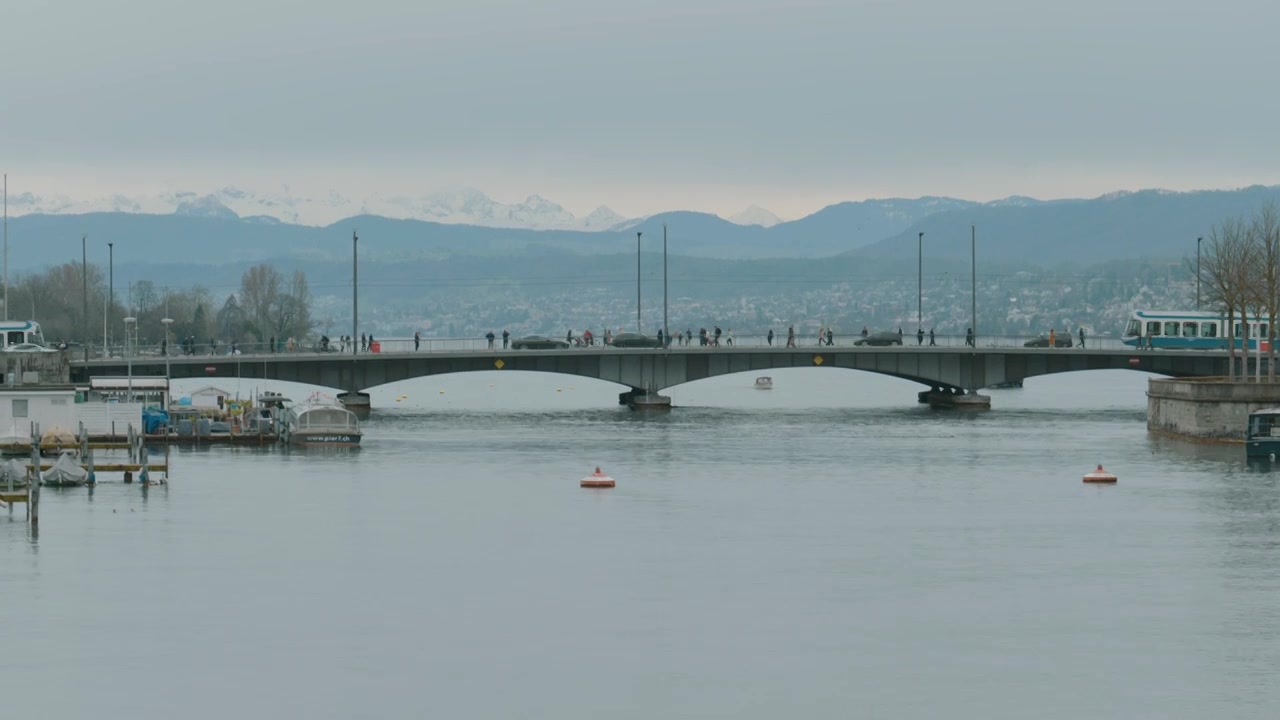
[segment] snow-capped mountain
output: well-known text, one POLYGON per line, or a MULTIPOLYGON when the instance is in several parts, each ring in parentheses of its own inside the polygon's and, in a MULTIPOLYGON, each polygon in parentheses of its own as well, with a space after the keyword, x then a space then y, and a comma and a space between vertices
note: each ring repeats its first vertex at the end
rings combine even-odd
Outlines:
POLYGON ((767 228, 783 222, 778 216, 768 210, 753 204, 747 208, 725 219, 733 223, 746 226, 755 225, 767 228))
POLYGON ((522 202, 511 204, 502 203, 477 190, 467 189, 412 195, 391 195, 375 194, 358 201, 335 192, 314 196, 296 193, 286 186, 275 191, 259 192, 227 187, 204 194, 189 191, 136 196, 114 195, 86 200, 59 195, 36 196, 30 192, 9 196, 9 213, 15 216, 30 214, 81 214, 95 212, 116 212, 181 215, 206 217, 271 219, 294 224, 324 226, 351 216, 367 214, 399 219, 413 219, 443 223, 522 229, 605 230, 626 219, 603 205, 581 219, 558 204, 537 195, 530 195, 522 202))

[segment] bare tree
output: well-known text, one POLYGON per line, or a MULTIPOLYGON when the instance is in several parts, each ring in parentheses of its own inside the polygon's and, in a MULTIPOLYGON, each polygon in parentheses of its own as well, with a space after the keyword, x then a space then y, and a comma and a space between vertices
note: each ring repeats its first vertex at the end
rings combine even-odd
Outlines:
POLYGON ((238 339, 243 332, 247 321, 246 315, 234 294, 228 296, 222 307, 218 312, 216 320, 218 329, 224 338, 234 341, 238 339))
POLYGON ((281 275, 273 266, 263 263, 251 267, 243 274, 239 301, 239 305, 250 330, 260 339, 264 339, 266 334, 274 326, 273 317, 275 308, 279 305, 282 293, 283 279, 281 275))
POLYGON ((281 334, 298 337, 304 337, 310 334, 314 323, 311 316, 311 309, 312 299, 305 273, 299 270, 294 273, 287 298, 287 303, 282 304, 280 316, 277 321, 281 334))
POLYGON ((1255 214, 1249 230, 1258 253, 1257 280, 1256 291, 1261 294, 1259 305, 1266 317, 1266 331, 1268 343, 1268 382, 1275 382, 1276 342, 1276 320, 1280 315, 1280 211, 1273 200, 1262 206, 1255 214))
MULTIPOLYGON (((1237 324, 1234 319, 1238 316, 1248 318, 1245 309, 1252 252, 1246 225, 1242 219, 1228 219, 1213 228, 1208 239, 1208 246, 1202 256, 1201 278, 1206 288, 1209 302, 1225 312, 1227 322, 1222 335, 1227 339, 1229 351, 1228 379, 1234 382, 1236 369, 1237 324)), ((1247 355, 1248 322, 1243 320, 1240 324, 1247 355)))

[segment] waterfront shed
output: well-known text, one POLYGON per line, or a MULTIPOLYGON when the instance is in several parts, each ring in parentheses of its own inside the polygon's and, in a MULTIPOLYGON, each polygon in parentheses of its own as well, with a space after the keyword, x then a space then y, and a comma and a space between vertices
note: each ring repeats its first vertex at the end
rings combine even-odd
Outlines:
POLYGON ((232 394, 222 389, 212 386, 206 386, 190 393, 191 403, 192 407, 199 408, 219 407, 220 399, 224 405, 227 400, 232 399, 232 394))
POLYGON ((56 426, 75 432, 78 427, 78 419, 75 407, 75 388, 71 386, 31 386, 0 389, 0 432, 6 434, 15 433, 21 436, 29 436, 34 423, 38 423, 44 431, 56 426))

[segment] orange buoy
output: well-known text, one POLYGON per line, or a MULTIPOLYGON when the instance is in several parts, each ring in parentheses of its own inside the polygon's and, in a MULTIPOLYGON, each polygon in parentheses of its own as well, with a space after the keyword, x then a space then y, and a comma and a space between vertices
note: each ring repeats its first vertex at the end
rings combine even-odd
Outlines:
POLYGON ((1117 482, 1117 476, 1104 470, 1100 463, 1094 471, 1086 474, 1083 478, 1083 483, 1098 483, 1113 484, 1117 482))
POLYGON ((616 483, 614 479, 604 474, 598 466, 597 466, 592 474, 582 479, 579 485, 584 488, 614 488, 616 483))

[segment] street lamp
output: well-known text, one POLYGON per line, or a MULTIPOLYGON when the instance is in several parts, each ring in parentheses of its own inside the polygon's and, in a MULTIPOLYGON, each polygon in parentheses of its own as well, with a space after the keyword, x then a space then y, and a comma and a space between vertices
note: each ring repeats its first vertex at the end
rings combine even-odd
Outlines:
POLYGON ((137 318, 132 316, 128 316, 123 319, 126 327, 126 338, 125 336, 126 347, 125 352, 127 360, 128 387, 127 396, 127 401, 133 403, 132 376, 132 343, 130 342, 131 332, 136 326, 137 318))
POLYGON ((641 323, 641 237, 642 233, 638 231, 637 234, 637 316, 636 333, 644 334, 641 323))
POLYGON ((1197 270, 1196 297, 1196 309, 1198 312, 1201 308, 1201 243, 1203 239, 1202 237, 1197 237, 1197 262, 1196 266, 1197 270))
POLYGON ((113 268, 113 242, 109 242, 109 285, 108 302, 107 307, 110 312, 114 312, 114 291, 113 268))
MULTIPOLYGON (((977 330, 976 317, 976 225, 971 225, 971 311, 973 339, 972 350, 976 353, 977 330)), ((976 360, 974 363, 976 374, 976 360)))
POLYGON ((667 263, 667 228, 664 222, 663 229, 663 331, 664 335, 663 340, 663 347, 666 348, 670 346, 670 337, 668 323, 668 286, 667 263))
POLYGON ((166 377, 169 377, 169 358, 171 345, 169 341, 170 339, 170 327, 174 320, 166 316, 160 320, 164 326, 164 338, 163 347, 166 365, 166 377))
POLYGON ((918 232, 918 313, 917 320, 918 330, 922 328, 922 241, 924 232, 918 232))

